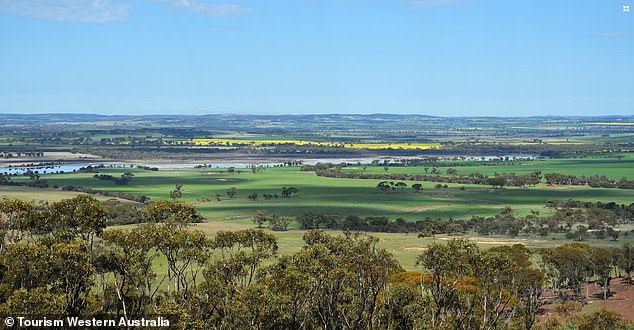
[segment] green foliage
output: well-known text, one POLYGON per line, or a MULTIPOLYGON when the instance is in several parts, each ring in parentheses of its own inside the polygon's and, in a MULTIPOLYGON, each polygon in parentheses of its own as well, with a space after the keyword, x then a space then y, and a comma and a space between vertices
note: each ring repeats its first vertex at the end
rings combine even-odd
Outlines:
MULTIPOLYGON (((409 329, 413 328, 474 329, 533 328, 546 278, 543 270, 533 268, 534 257, 524 245, 503 246, 482 250, 466 239, 451 240, 445 244, 431 243, 418 259, 423 273, 405 273, 391 253, 379 247, 379 238, 346 231, 338 236, 318 230, 305 231, 303 247, 295 253, 279 256, 276 237, 262 230, 222 231, 212 238, 191 226, 200 216, 191 205, 166 201, 153 203, 140 213, 147 223, 127 229, 99 230, 104 212, 92 197, 84 196, 35 208, 31 204, 14 201, 0 202, 3 226, 19 233, 20 240, 6 240, 0 252, 0 312, 42 315, 92 317, 106 315, 135 319, 163 313, 171 315, 176 327, 192 329, 243 328, 278 329, 409 329), (165 272, 156 269, 163 263, 165 272)), ((608 298, 610 272, 616 262, 627 266, 629 244, 616 251, 575 243, 541 251, 541 259, 549 278, 561 287, 570 287, 578 294, 581 285, 592 278, 601 280, 608 298)), ((604 313, 579 322, 579 328, 592 324, 617 328, 627 324, 612 315, 604 313)), ((310 225, 326 224, 333 219, 320 214, 305 213, 300 219, 310 225)), ((274 230, 282 216, 262 211, 255 215, 274 230)), ((513 211, 505 207, 497 218, 514 218, 513 211)), ((386 225, 388 218, 374 217, 367 222, 386 225)))
POLYGON ((174 190, 170 191, 170 193, 169 197, 175 202, 182 198, 182 186, 181 184, 177 184, 174 190))
POLYGON ((556 287, 566 287, 572 289, 576 298, 581 297, 581 287, 585 280, 590 274, 591 268, 590 249, 589 245, 580 243, 568 243, 555 248, 542 250, 541 252, 543 261, 547 267, 546 269, 548 274, 554 282, 556 287))
POLYGON ((634 247, 629 243, 625 243, 617 252, 617 265, 627 273, 627 280, 630 285, 631 283, 631 273, 634 272, 634 247))
POLYGON ((46 287, 38 287, 31 290, 23 289, 17 289, 11 293, 2 309, 3 315, 19 315, 26 318, 37 319, 43 316, 55 316, 64 314, 65 298, 63 293, 54 293, 46 287))
POLYGON ((427 315, 413 322, 420 327, 445 328, 490 328, 507 327, 518 323, 529 330, 534 323, 542 288, 543 278, 541 271, 530 268, 529 253, 523 246, 517 246, 493 249, 482 252, 473 244, 463 239, 454 239, 445 244, 431 244, 425 252, 418 258, 418 262, 426 272, 421 279, 422 300, 413 306, 418 310, 415 315, 427 315), (506 312, 514 313, 517 318, 505 318, 506 312))
POLYGON ((34 229, 36 227, 38 214, 34 210, 33 205, 21 200, 2 200, 0 203, 0 248, 4 245, 5 241, 16 243, 22 240, 24 232, 34 229))
POLYGON ((191 223, 195 223, 203 221, 203 218, 199 214, 196 208, 190 205, 161 200, 150 205, 143 211, 143 217, 145 222, 154 223, 172 224, 180 226, 185 226, 191 223))
POLYGON ((292 221, 288 218, 282 217, 275 213, 268 213, 265 211, 258 211, 254 217, 254 222, 258 224, 259 228, 261 228, 264 222, 269 222, 269 228, 274 231, 284 231, 288 230, 288 226, 292 221))
POLYGON ((602 330, 606 329, 621 330, 632 329, 632 325, 627 323, 623 319, 618 313, 604 309, 585 316, 581 318, 578 322, 578 330, 602 330))
POLYGON ((135 175, 129 172, 125 172, 118 178, 111 175, 105 174, 95 174, 93 177, 99 180, 107 181, 111 181, 118 185, 126 185, 131 181, 134 176, 135 175))
POLYGON ((40 225, 42 230, 50 233, 67 231, 72 235, 78 235, 89 244, 90 250, 93 247, 95 238, 101 235, 106 225, 107 213, 100 204, 94 197, 87 195, 80 195, 74 198, 53 203, 48 208, 44 215, 40 225))

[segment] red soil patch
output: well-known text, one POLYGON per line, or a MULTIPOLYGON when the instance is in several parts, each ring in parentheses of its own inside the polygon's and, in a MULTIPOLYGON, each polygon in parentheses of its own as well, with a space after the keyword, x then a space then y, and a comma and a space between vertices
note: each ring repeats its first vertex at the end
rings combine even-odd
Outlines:
MULTIPOLYGON (((626 320, 634 323, 634 285, 627 284, 625 278, 613 278, 610 283, 611 296, 609 296, 607 300, 603 300, 603 293, 601 285, 594 283, 583 285, 582 294, 588 296, 587 305, 595 305, 590 309, 593 311, 604 308, 618 313, 626 320)), ((558 292, 551 290, 546 290, 542 295, 542 311, 537 317, 537 323, 542 324, 548 320, 556 317, 561 323, 565 323, 567 318, 577 318, 579 314, 574 312, 568 315, 558 315, 555 311, 555 307, 562 303, 558 299, 558 292)), ((568 295, 573 295, 569 291, 568 295)), ((589 306, 583 306, 584 309, 589 306)))
POLYGON ((612 310, 622 315, 624 319, 634 322, 634 285, 627 284, 622 278, 612 279, 610 284, 610 288, 613 294, 614 295, 606 300, 600 300, 596 302, 599 306, 604 307, 609 310, 612 310))

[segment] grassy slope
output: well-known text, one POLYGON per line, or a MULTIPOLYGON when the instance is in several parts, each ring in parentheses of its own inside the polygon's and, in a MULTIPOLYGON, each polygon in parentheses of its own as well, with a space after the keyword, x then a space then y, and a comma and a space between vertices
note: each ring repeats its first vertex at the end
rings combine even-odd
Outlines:
MULTIPOLYGON (((65 199, 69 199, 81 194, 77 192, 69 192, 50 189, 40 189, 25 187, 4 186, 0 186, 0 199, 20 199, 31 202, 59 201, 65 199)), ((107 197, 96 195, 95 197, 100 200, 104 201, 110 199, 107 197)))
MULTIPOLYGON (((420 267, 416 267, 416 259, 431 242, 445 242, 450 239, 456 238, 456 236, 439 235, 435 238, 418 238, 417 234, 387 233, 368 233, 379 239, 379 246, 393 254, 403 268, 409 271, 421 271, 420 267)), ((533 237, 521 235, 517 238, 499 237, 493 236, 481 237, 470 235, 462 236, 471 240, 477 244, 480 248, 485 249, 495 246, 504 245, 521 244, 525 245, 530 249, 552 247, 571 242, 560 235, 545 238, 533 237)), ((287 255, 298 251, 304 243, 302 238, 306 231, 300 230, 291 230, 283 232, 270 232, 278 239, 279 255, 287 255)), ((209 222, 194 225, 194 229, 200 230, 210 235, 214 235, 221 230, 237 230, 256 227, 252 224, 244 225, 232 223, 209 222)), ((619 246, 625 242, 634 242, 634 234, 614 242, 610 240, 598 240, 591 238, 585 242, 594 245, 613 247, 619 246)), ((165 258, 161 257, 154 263, 158 276, 163 276, 167 271, 165 258)), ((332 234, 341 235, 342 231, 327 231, 332 234)), ((115 227, 118 228, 131 228, 136 225, 115 227)))

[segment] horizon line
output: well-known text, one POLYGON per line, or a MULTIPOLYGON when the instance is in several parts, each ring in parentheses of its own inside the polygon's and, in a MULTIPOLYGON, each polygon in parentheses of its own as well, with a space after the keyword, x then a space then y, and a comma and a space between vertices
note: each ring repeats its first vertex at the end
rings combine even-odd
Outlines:
POLYGON ((300 114, 294 113, 254 113, 232 112, 215 112, 200 114, 166 114, 158 113, 136 114, 114 114, 92 113, 68 112, 43 112, 41 113, 0 113, 0 116, 16 115, 21 116, 56 115, 104 116, 109 117, 119 116, 122 117, 143 117, 147 116, 180 117, 196 117, 218 115, 251 116, 291 116, 295 117, 304 116, 352 115, 367 116, 414 116, 444 118, 585 118, 608 117, 634 117, 634 114, 615 114, 593 115, 524 115, 433 115, 413 113, 384 113, 380 112, 368 113, 344 113, 340 112, 324 113, 304 113, 300 114))

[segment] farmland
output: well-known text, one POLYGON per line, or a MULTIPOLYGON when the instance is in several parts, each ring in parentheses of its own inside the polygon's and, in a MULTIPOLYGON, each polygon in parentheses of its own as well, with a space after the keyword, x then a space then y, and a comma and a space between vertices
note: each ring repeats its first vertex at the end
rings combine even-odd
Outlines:
POLYGON ((2 51, 0 90, 0 321, 7 328, 53 328, 325 330, 634 330, 634 101, 629 59, 634 54, 633 31, 627 26, 631 4, 606 2, 425 0, 382 1, 120 0, 0 0, 2 51))
MULTIPOLYGON (((434 183, 422 182, 423 188, 420 194, 409 188, 401 192, 385 194, 376 188, 378 180, 341 179, 318 177, 311 172, 302 172, 299 167, 272 167, 254 174, 249 169, 231 173, 225 169, 212 168, 151 171, 120 169, 99 169, 100 174, 120 175, 125 172, 132 172, 135 176, 128 185, 118 185, 105 181, 96 180, 93 173, 43 175, 51 187, 77 186, 150 196, 152 200, 169 199, 169 193, 177 183, 183 185, 182 201, 194 203, 204 216, 214 221, 249 217, 258 209, 267 209, 285 216, 294 216, 306 210, 345 215, 400 217, 419 220, 426 217, 467 219, 474 215, 490 216, 505 206, 510 206, 522 214, 535 210, 543 211, 545 202, 552 199, 574 199, 588 201, 627 203, 634 199, 634 191, 580 187, 549 187, 543 184, 527 188, 490 189, 479 185, 450 184, 448 189, 434 189, 434 183), (247 195, 256 192, 260 194, 279 194, 283 186, 297 186, 300 191, 296 198, 266 200, 262 198, 252 201, 247 199, 247 195), (224 195, 230 187, 235 187, 238 193, 236 198, 227 198, 223 196, 221 202, 215 199, 216 194, 224 195)), ((605 175, 616 178, 632 175, 632 155, 621 159, 576 159, 544 161, 530 161, 529 165, 501 166, 468 166, 458 167, 459 173, 472 171, 488 173, 503 172, 530 172, 536 170, 575 174, 587 173, 605 175)), ((389 167, 388 173, 424 173, 423 167, 389 167)), ((367 166, 365 172, 385 173, 383 166, 367 166)), ((364 171, 359 167, 351 166, 343 171, 364 171)), ((28 179, 19 177, 16 181, 28 179)))
MULTIPOLYGON (((618 179, 622 177, 631 177, 634 166, 634 155, 625 156, 622 158, 605 158, 604 154, 603 156, 590 156, 585 158, 579 159, 524 160, 501 162, 496 166, 495 162, 440 162, 435 166, 441 171, 440 175, 446 175, 447 168, 452 168, 456 170, 458 175, 467 175, 471 173, 480 173, 486 175, 492 175, 496 173, 508 173, 525 174, 537 171, 544 173, 559 173, 579 176, 604 175, 613 179, 618 179)), ((363 173, 387 173, 422 174, 428 173, 433 166, 434 165, 411 167, 390 167, 386 172, 383 167, 367 167, 364 171, 362 167, 353 167, 345 168, 344 171, 363 173), (424 171, 427 166, 427 172, 424 171)))
MULTIPOLYGON (((135 175, 128 185, 117 185, 107 181, 96 180, 93 173, 54 174, 42 175, 42 179, 47 180, 51 188, 3 187, 0 193, 4 198, 19 198, 27 200, 58 200, 75 196, 75 192, 60 191, 63 186, 76 186, 148 196, 153 200, 169 199, 169 193, 177 183, 182 185, 182 201, 194 205, 208 221, 195 227, 211 235, 221 230, 234 230, 255 227, 251 219, 257 210, 266 210, 287 217, 294 217, 306 211, 311 211, 328 214, 367 216, 386 216, 391 219, 402 218, 408 221, 417 221, 425 218, 460 219, 466 220, 474 216, 492 216, 508 205, 519 215, 525 215, 535 210, 547 215, 553 211, 544 207, 548 200, 573 200, 626 204, 634 202, 634 191, 583 187, 550 187, 542 183, 534 187, 497 189, 475 185, 449 184, 447 189, 436 189, 432 182, 422 182, 423 189, 418 193, 409 188, 401 192, 384 194, 376 188, 378 180, 343 179, 318 177, 311 172, 300 171, 300 166, 288 167, 271 167, 256 173, 244 168, 230 173, 227 168, 179 169, 152 171, 134 169, 110 168, 99 169, 99 174, 120 175, 126 171, 135 175), (253 192, 278 194, 283 187, 292 185, 299 189, 297 196, 289 199, 264 199, 250 200, 246 197, 253 192), (236 187, 236 198, 227 198, 224 193, 232 187, 236 187), (223 195, 220 201, 216 200, 216 194, 223 195)), ((526 173, 536 171, 581 175, 586 174, 606 175, 615 178, 634 176, 634 155, 625 154, 622 158, 585 158, 503 162, 498 166, 492 166, 493 162, 458 161, 458 173, 478 172, 488 174, 499 172, 526 173)), ((418 238, 413 234, 375 233, 380 239, 381 245, 395 255, 406 269, 415 270, 414 259, 432 238, 418 238)), ((553 246, 566 240, 560 235, 554 235, 555 240, 529 236, 512 239, 501 237, 493 239, 470 234, 473 240, 484 247, 519 242, 531 247, 553 246)), ((274 233, 279 241, 280 253, 292 253, 302 245, 302 236, 305 232, 292 223, 289 231, 274 233)), ((389 166, 387 173, 426 173, 423 166, 389 166)), ((385 173, 384 166, 349 166, 342 171, 376 173, 385 173)), ((438 168, 444 172, 448 167, 439 162, 438 168)), ((608 241, 595 241, 599 245, 612 244, 608 241)), ((14 181, 29 181, 25 176, 14 181)))
MULTIPOLYGON (((174 275, 180 266, 187 271, 178 275, 181 283, 203 281, 214 264, 225 259, 216 246, 223 235, 262 235, 258 239, 275 240, 275 258, 265 258, 257 268, 275 266, 313 250, 306 240, 335 240, 310 235, 333 235, 350 244, 362 244, 363 238, 350 239, 351 231, 371 232, 377 247, 386 251, 404 271, 420 274, 420 256, 459 237, 478 248, 483 257, 492 247, 523 245, 531 267, 545 267, 543 251, 553 251, 574 242, 591 253, 607 253, 634 241, 633 200, 634 156, 631 138, 632 119, 553 119, 535 118, 501 121, 472 118, 439 120, 402 117, 396 130, 394 122, 378 115, 359 119, 314 117, 309 119, 248 117, 214 118, 231 126, 184 117, 152 118, 146 121, 123 117, 113 121, 76 121, 52 117, 50 125, 32 125, 29 118, 13 118, 12 125, 0 125, 0 168, 11 175, 0 174, 0 197, 10 211, 14 198, 29 202, 42 219, 91 193, 93 208, 103 207, 110 218, 97 244, 109 247, 103 258, 126 258, 117 249, 133 252, 149 268, 147 287, 154 285, 163 293, 177 288, 174 275), (159 213, 175 208, 192 209, 205 219, 186 225, 168 220, 147 223, 146 210, 157 208, 159 213), (193 242, 186 255, 176 256, 165 250, 164 240, 181 236, 193 242), (547 179, 552 173, 564 178, 554 184, 547 179), (314 234, 313 228, 323 229, 325 234, 314 234), (261 234, 247 231, 262 227, 261 234), (250 120, 257 124, 246 130, 250 120), (517 180, 524 175, 530 181, 517 180)), ((92 283, 102 292, 109 292, 100 286, 121 275, 116 268, 92 283)), ((549 273, 545 287, 552 288, 558 277, 549 273)), ((597 281, 596 274, 588 273, 583 282, 597 281)), ((32 222, 36 232, 51 230, 32 222)), ((375 250, 364 245, 362 253, 375 250)))
POLYGON ((379 150, 384 149, 404 149, 417 150, 438 149, 442 146, 438 143, 352 143, 324 142, 297 140, 264 140, 256 139, 252 140, 246 139, 194 139, 187 141, 172 141, 168 144, 191 143, 198 146, 266 146, 285 145, 308 146, 314 145, 318 146, 337 147, 355 149, 379 150))
MULTIPOLYGON (((581 177, 602 176, 615 181, 625 178, 634 178, 634 157, 629 140, 634 128, 632 117, 605 117, 453 118, 421 116, 361 115, 272 116, 227 115, 146 117, 82 115, 78 116, 46 115, 47 125, 38 125, 38 119, 32 116, 1 115, 4 121, 0 128, 0 143, 5 143, 0 161, 6 167, 29 163, 84 164, 106 164, 97 174, 118 177, 127 171, 135 175, 129 183, 122 185, 93 178, 95 173, 40 174, 40 179, 47 182, 48 188, 21 188, 19 193, 5 186, 5 198, 23 197, 29 200, 40 200, 75 194, 61 190, 69 186, 150 197, 151 202, 168 198, 176 185, 182 185, 180 201, 193 204, 208 221, 252 227, 251 218, 257 210, 267 210, 285 217, 294 217, 306 211, 345 216, 385 216, 392 220, 400 218, 413 222, 428 218, 468 220, 473 216, 492 216, 508 205, 520 216, 534 211, 549 215, 553 210, 543 207, 548 200, 574 200, 626 204, 634 200, 632 190, 578 186, 548 186, 544 180, 534 186, 497 189, 484 185, 450 183, 438 190, 436 182, 419 182, 422 189, 418 193, 410 187, 417 182, 406 181, 407 188, 388 193, 377 189, 378 180, 324 177, 316 176, 314 171, 300 171, 303 161, 346 164, 338 169, 342 173, 431 175, 447 178, 477 174, 491 177, 500 173, 523 175, 537 172, 541 175, 556 173, 581 177), (300 189, 294 198, 264 198, 264 195, 279 195, 287 185, 300 189), (257 172, 247 168, 230 169, 231 163, 262 164, 257 172), (159 166, 159 171, 141 170, 137 166, 159 166), (230 198, 225 195, 234 186, 237 195, 230 198), (183 164, 211 164, 197 168, 183 164), (29 157, 35 151, 39 152, 37 157, 29 157), (257 192, 258 198, 247 198, 257 192)), ((33 177, 12 177, 14 182, 28 183, 33 177)))

